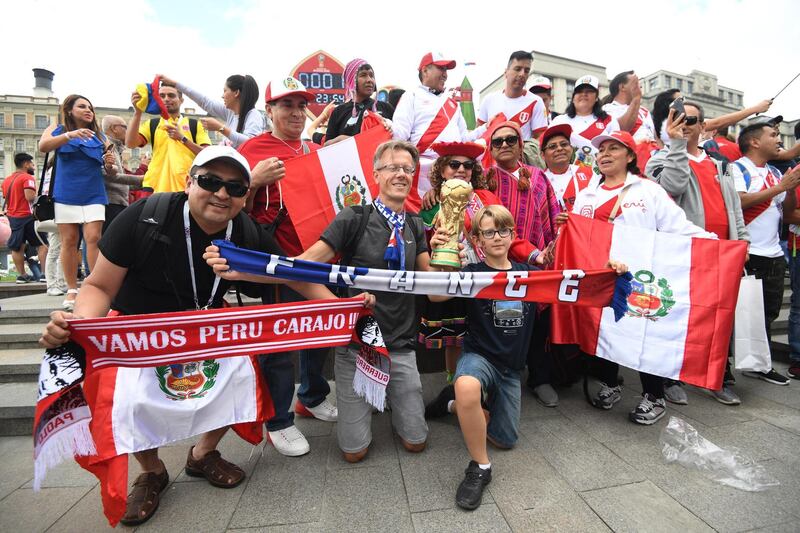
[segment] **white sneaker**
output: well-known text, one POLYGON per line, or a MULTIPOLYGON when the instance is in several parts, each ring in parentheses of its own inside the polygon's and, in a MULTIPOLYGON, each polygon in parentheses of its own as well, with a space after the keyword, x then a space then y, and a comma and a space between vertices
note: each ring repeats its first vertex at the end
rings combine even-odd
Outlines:
POLYGON ((307 407, 298 400, 295 405, 295 413, 300 416, 311 417, 328 422, 336 422, 338 417, 337 407, 325 399, 318 405, 314 407, 307 407))
POLYGON ((293 457, 305 455, 310 452, 310 446, 303 434, 299 431, 295 425, 276 431, 268 431, 270 441, 278 452, 285 456, 293 457))
POLYGON ((52 296, 61 296, 65 294, 65 291, 55 287, 54 287, 47 289, 47 295, 52 296))

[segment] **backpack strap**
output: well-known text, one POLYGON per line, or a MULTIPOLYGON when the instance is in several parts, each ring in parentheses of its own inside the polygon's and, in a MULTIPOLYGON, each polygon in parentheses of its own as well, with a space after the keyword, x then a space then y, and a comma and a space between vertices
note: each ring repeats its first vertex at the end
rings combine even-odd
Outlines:
POLYGON ((732 163, 737 166, 741 172, 743 176, 746 186, 746 190, 749 191, 751 180, 751 176, 745 165, 738 161, 732 163))
POLYGON ((254 221, 241 210, 234 221, 235 224, 239 224, 242 228, 243 241, 240 245, 241 247, 253 250, 258 250, 260 242, 258 230, 254 221))
POLYGON ((155 119, 149 119, 150 141, 153 153, 155 151, 155 146, 156 132, 159 125, 161 118, 155 119))
POLYGON ((197 143, 198 120, 193 118, 189 118, 188 121, 191 138, 193 143, 197 143))
POLYGON ((349 266, 355 253, 356 249, 361 237, 364 233, 371 213, 373 209, 372 204, 353 206, 351 208, 358 216, 358 222, 357 231, 351 234, 341 253, 339 264, 349 266))
POLYGON ((311 152, 310 148, 306 142, 305 141, 301 141, 301 145, 302 149, 304 155, 309 153, 311 152))
POLYGON ((161 232, 169 211, 170 201, 174 193, 156 193, 144 200, 144 205, 135 229, 135 244, 137 248, 137 256, 133 267, 140 268, 146 263, 155 243, 160 242, 170 246, 171 240, 161 232))

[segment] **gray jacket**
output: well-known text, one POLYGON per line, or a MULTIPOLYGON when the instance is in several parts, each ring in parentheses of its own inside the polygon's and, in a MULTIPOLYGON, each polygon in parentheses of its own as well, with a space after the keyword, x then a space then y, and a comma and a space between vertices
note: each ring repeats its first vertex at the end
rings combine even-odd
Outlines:
MULTIPOLYGON (((645 173, 649 178, 660 184, 685 212, 688 219, 696 225, 705 228, 705 219, 700 187, 696 177, 691 171, 688 156, 686 139, 672 139, 669 148, 664 148, 655 153, 647 163, 645 173)), ((716 165, 723 199, 728 216, 729 240, 749 240, 749 233, 744 223, 740 200, 735 188, 733 178, 727 173, 722 173, 722 162, 711 158, 716 165)))
POLYGON ((108 198, 108 204, 114 204, 128 206, 130 202, 128 198, 130 186, 141 187, 144 176, 139 176, 126 173, 122 163, 122 155, 125 147, 123 142, 113 139, 109 139, 113 145, 113 149, 117 159, 117 173, 114 177, 104 173, 106 191, 108 198))

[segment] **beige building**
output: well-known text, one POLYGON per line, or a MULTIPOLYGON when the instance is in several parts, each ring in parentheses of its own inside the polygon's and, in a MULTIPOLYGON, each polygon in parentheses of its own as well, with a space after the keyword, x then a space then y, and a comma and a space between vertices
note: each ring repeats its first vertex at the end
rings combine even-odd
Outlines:
MULTIPOLYGON (((43 131, 52 123, 56 123, 58 119, 60 101, 54 94, 52 90, 53 73, 44 69, 33 69, 35 84, 31 95, 0 95, 0 182, 15 170, 14 163, 14 155, 19 152, 27 152, 35 157, 38 172, 44 160, 44 154, 38 152, 38 142, 43 131)), ((131 106, 125 108, 103 107, 95 107, 98 125, 104 116, 109 114, 118 115, 128 122, 134 113, 131 106)), ((127 168, 137 168, 139 164, 139 157, 144 153, 150 154, 149 146, 142 149, 126 150, 124 163, 127 168)), ((194 108, 185 107, 183 111, 186 116, 201 118, 205 116, 197 114, 194 108)), ((213 144, 220 140, 217 132, 208 132, 213 144)))
MULTIPOLYGON (((600 98, 608 94, 608 80, 606 67, 533 50, 534 57, 533 68, 530 78, 545 76, 551 79, 553 86, 553 98, 550 110, 563 113, 568 104, 574 88, 574 81, 583 75, 588 74, 596 76, 600 82, 600 98)), ((500 91, 505 87, 505 80, 501 71, 501 75, 479 92, 481 99, 490 93, 500 91)), ((505 65, 497 65, 504 70, 505 65)))

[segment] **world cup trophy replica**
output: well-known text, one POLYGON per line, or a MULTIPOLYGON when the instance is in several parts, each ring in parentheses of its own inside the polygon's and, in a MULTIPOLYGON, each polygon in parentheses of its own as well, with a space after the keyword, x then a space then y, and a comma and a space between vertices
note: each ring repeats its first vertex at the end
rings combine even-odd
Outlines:
POLYGON ((449 240, 443 245, 433 250, 431 264, 439 266, 447 266, 457 268, 461 268, 458 243, 464 228, 464 216, 466 207, 471 197, 473 189, 470 183, 460 179, 450 179, 445 181, 441 188, 440 199, 440 209, 437 215, 437 226, 448 232, 449 240))

